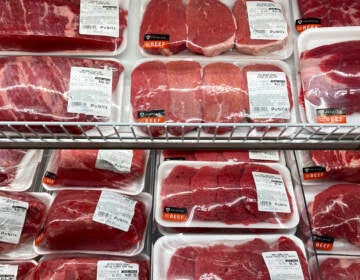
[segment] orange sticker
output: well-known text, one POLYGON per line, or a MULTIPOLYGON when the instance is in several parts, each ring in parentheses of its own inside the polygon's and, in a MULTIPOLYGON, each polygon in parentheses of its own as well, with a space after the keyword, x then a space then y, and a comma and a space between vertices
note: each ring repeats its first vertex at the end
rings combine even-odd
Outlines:
POLYGON ((56 181, 56 174, 48 171, 47 170, 42 180, 43 183, 49 185, 55 185, 56 181))
POLYGON ((300 19, 296 20, 295 24, 296 30, 300 33, 308 29, 314 28, 318 28, 321 27, 321 20, 319 19, 314 18, 310 18, 308 19, 300 19))
POLYGON ((187 216, 187 209, 185 208, 167 207, 165 207, 162 214, 162 219, 164 220, 178 222, 186 222, 188 217, 187 216))
POLYGON ((310 167, 307 167, 303 168, 303 174, 304 180, 314 180, 326 178, 327 176, 326 168, 321 166, 314 166, 310 167))
POLYGON ((331 251, 333 248, 334 238, 326 236, 313 235, 314 246, 316 250, 331 251))
POLYGON ((346 117, 346 110, 342 109, 334 108, 328 108, 324 109, 318 109, 316 110, 317 116, 317 123, 330 124, 344 124, 347 122, 346 117))
POLYGON ((144 41, 143 48, 146 49, 165 49, 169 48, 169 42, 170 36, 166 34, 145 34, 144 37, 144 41))
POLYGON ((142 123, 163 123, 166 121, 165 116, 165 111, 163 110, 153 110, 151 111, 139 111, 137 114, 138 117, 137 122, 142 123))

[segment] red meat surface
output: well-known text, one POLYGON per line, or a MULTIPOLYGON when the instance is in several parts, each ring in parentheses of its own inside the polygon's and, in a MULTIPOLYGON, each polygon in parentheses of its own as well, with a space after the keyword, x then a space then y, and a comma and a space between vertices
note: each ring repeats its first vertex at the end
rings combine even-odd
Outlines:
POLYGON ((142 48, 144 44, 144 36, 147 34, 153 34, 168 35, 170 36, 168 44, 168 48, 158 48, 146 49, 147 52, 157 54, 169 55, 174 54, 186 49, 186 38, 187 34, 186 30, 185 13, 185 8, 182 0, 175 0, 171 1, 163 0, 151 0, 146 7, 141 24, 139 36, 139 44, 142 48))
POLYGON ((73 0, 69 1, 63 0, 44 0, 40 1, 24 0, 15 1, 9 0, 4 0, 0 2, 0 10, 2 11, 0 19, 0 50, 7 50, 20 51, 43 52, 66 51, 114 51, 123 43, 123 32, 127 25, 127 11, 119 8, 119 37, 88 35, 79 34, 80 12, 80 0, 73 0))
POLYGON ((171 171, 169 175, 163 180, 161 188, 161 195, 166 195, 170 194, 175 193, 190 191, 192 190, 191 184, 191 180, 194 175, 196 174, 197 170, 195 168, 182 165, 179 165, 174 167, 171 171))
MULTIPOLYGON (((251 35, 250 31, 248 15, 246 3, 252 1, 258 1, 256 0, 237 0, 233 8, 233 13, 235 17, 237 25, 235 44, 236 47, 239 52, 252 55, 265 55, 271 52, 282 49, 286 44, 288 38, 288 34, 284 39, 278 40, 255 39, 251 39, 251 35)), ((263 2, 276 2, 271 0, 263 0, 263 2)), ((290 30, 288 27, 288 32, 290 30)))
POLYGON ((336 184, 338 185, 333 185, 316 195, 313 201, 309 207, 309 211, 311 218, 311 224, 314 234, 347 240, 354 245, 360 245, 360 232, 359 219, 360 215, 359 208, 360 195, 359 190, 360 185, 350 184, 336 184))
POLYGON ((20 163, 23 158, 26 154, 26 150, 12 149, 11 150, 5 149, 1 149, 0 152, 0 186, 2 187, 9 186, 15 178, 19 163, 20 163))
POLYGON ((23 193, 7 192, 0 191, 0 196, 3 197, 21 201, 28 203, 28 208, 26 214, 24 223, 21 234, 20 239, 18 244, 12 244, 4 242, 0 242, 0 254, 3 254, 11 250, 15 249, 20 245, 34 239, 41 229, 43 225, 45 220, 47 207, 40 199, 32 195, 27 193, 23 193))
POLYGON ((84 187, 103 187, 126 190, 132 182, 144 175, 146 160, 146 153, 142 150, 133 150, 133 157, 130 172, 128 173, 120 173, 109 170, 99 169, 95 167, 99 150, 57 150, 56 167, 57 165, 55 186, 84 187))
POLYGON ((314 280, 319 280, 323 279, 330 280, 354 280, 359 279, 360 275, 360 258, 344 258, 328 257, 321 263, 320 268, 321 279, 316 270, 316 274, 315 272, 314 280))
POLYGON ((143 238, 146 226, 146 219, 145 204, 141 201, 137 201, 133 218, 128 231, 126 232, 104 224, 93 221, 93 217, 101 192, 99 191, 60 191, 55 198, 51 206, 46 219, 40 243, 40 246, 50 250, 82 250, 119 252, 138 248, 143 238))
POLYGON ((8 266, 6 265, 13 266, 18 266, 17 275, 16 279, 14 280, 32 280, 32 273, 34 270, 36 266, 37 265, 31 262, 32 261, 16 262, 10 262, 2 261, 1 263, 1 267, 3 265, 8 266))
POLYGON ((193 279, 195 272, 195 259, 198 254, 204 250, 200 247, 196 247, 188 246, 189 247, 178 248, 175 253, 171 256, 170 266, 167 272, 167 279, 193 279))
POLYGON ((93 280, 97 280, 97 265, 98 261, 120 261, 131 264, 139 264, 138 279, 141 280, 148 280, 150 276, 149 275, 150 270, 148 261, 143 258, 135 257, 136 258, 114 257, 109 256, 89 257, 66 257, 62 256, 62 257, 46 259, 41 261, 34 272, 31 279, 34 280, 81 280, 79 279, 93 280))
POLYGON ((215 56, 224 52, 232 48, 234 43, 236 24, 234 17, 228 7, 220 1, 216 0, 188 0, 186 6, 187 39, 186 46, 190 51, 207 56, 215 56))
POLYGON ((198 170, 191 179, 191 186, 192 190, 194 190, 202 188, 216 188, 218 185, 217 179, 218 173, 218 169, 213 167, 205 166, 198 169, 198 170))

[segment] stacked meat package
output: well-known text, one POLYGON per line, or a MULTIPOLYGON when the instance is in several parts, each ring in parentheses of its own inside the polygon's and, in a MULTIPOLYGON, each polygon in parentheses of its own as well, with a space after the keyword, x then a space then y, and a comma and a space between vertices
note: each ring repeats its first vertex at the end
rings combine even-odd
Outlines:
POLYGON ((44 140, 55 139, 57 150, 0 150, 0 280, 229 280, 246 279, 269 280, 360 280, 360 152, 345 150, 315 150, 283 152, 256 145, 249 150, 238 150, 230 139, 259 139, 294 140, 300 134, 321 137, 359 135, 360 110, 360 4, 354 0, 95 0, 2 0, 0 23, 0 133, 10 141, 23 136, 31 144, 34 136, 44 140), (216 139, 226 139, 229 150, 197 150, 196 139, 208 139, 208 149, 216 139), (139 146, 114 148, 116 139, 135 139, 139 146), (195 140, 193 150, 179 150, 176 144, 185 139, 195 140), (147 147, 167 140, 170 150, 146 151, 147 147), (61 145, 78 141, 86 144, 62 149, 61 145), (99 139, 110 145, 95 146, 99 139), (93 149, 84 149, 87 142, 93 149))

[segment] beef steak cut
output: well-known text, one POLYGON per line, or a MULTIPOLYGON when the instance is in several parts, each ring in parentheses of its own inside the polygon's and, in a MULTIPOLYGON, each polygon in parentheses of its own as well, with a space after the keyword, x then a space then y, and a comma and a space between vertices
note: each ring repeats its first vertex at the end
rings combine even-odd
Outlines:
POLYGON ((192 190, 191 185, 191 181, 193 176, 197 173, 197 169, 195 168, 182 165, 176 165, 162 182, 161 191, 161 195, 168 195, 174 193, 184 192, 192 190))
MULTIPOLYGON (((244 80, 240 68, 234 64, 222 62, 214 62, 206 65, 203 70, 203 83, 202 85, 204 122, 233 123, 239 123, 243 121, 248 111, 248 96, 244 88, 244 80)), ((231 127, 220 127, 216 132, 220 134, 231 130, 231 127)), ((205 130, 209 133, 214 133, 217 129, 214 127, 206 127, 205 130)))
POLYGON ((359 189, 360 185, 350 184, 336 184, 338 185, 333 185, 316 195, 313 201, 309 206, 309 210, 312 228, 314 233, 321 236, 327 236, 335 238, 344 239, 355 245, 360 245, 360 235, 359 216, 360 218, 359 205, 360 198, 359 189))
POLYGON ((310 150, 311 157, 314 162, 317 166, 321 166, 325 167, 328 177, 334 179, 346 181, 351 182, 360 182, 360 152, 353 150, 310 150))
POLYGON ((188 33, 186 46, 190 51, 207 56, 215 56, 224 52, 232 48, 234 44, 236 25, 234 17, 228 7, 219 0, 188 0, 186 6, 186 20, 188 33))
POLYGON ((9 186, 11 183, 15 178, 19 163, 20 163, 23 158, 26 154, 26 150, 14 149, 9 150, 5 149, 0 149, 0 186, 2 187, 9 186))
POLYGON ((84 35, 79 33, 80 15, 80 0, 73 0, 69 1, 63 0, 44 0, 40 1, 24 0, 13 1, 11 0, 4 0, 0 2, 0 9, 2 12, 0 19, 0 50, 43 52, 68 51, 114 51, 120 46, 123 41, 123 32, 127 25, 127 11, 119 8, 119 36, 115 37, 91 35, 84 35))
MULTIPOLYGON (((237 24, 235 43, 236 48, 239 52, 252 55, 265 55, 271 52, 284 48, 287 42, 288 38, 289 27, 286 28, 287 32, 282 35, 282 39, 270 39, 273 37, 265 36, 261 36, 260 35, 261 39, 256 36, 255 39, 252 35, 249 23, 249 17, 247 7, 247 3, 256 2, 258 0, 237 0, 233 8, 233 13, 235 17, 237 24)), ((274 14, 273 20, 277 19, 276 23, 283 22, 283 24, 287 26, 283 11, 275 13, 274 14)), ((273 3, 276 3, 272 0, 261 0, 261 9, 257 14, 261 11, 264 7, 262 2, 269 2, 269 5, 273 4, 273 6, 268 7, 269 10, 280 9, 273 3)), ((274 31, 285 31, 280 29, 274 31)), ((268 20, 265 24, 269 24, 268 20)))
POLYGON ((354 280, 359 279, 360 275, 360 258, 345 258, 347 257, 340 258, 332 257, 328 257, 321 263, 320 267, 320 271, 321 277, 319 275, 316 269, 314 279, 317 280, 325 279, 328 280, 354 280))
POLYGON ((182 0, 175 0, 171 1, 163 0, 151 0, 146 7, 141 24, 139 36, 139 43, 140 47, 144 47, 144 38, 146 34, 169 35, 168 47, 163 48, 159 47, 146 48, 145 50, 150 53, 168 55, 174 54, 186 49, 186 40, 187 34, 185 16, 185 8, 182 0))
POLYGON ((325 27, 334 26, 356 26, 360 25, 360 4, 358 1, 348 0, 339 1, 335 0, 298 0, 300 12, 302 18, 317 18, 321 19, 321 26, 325 27))

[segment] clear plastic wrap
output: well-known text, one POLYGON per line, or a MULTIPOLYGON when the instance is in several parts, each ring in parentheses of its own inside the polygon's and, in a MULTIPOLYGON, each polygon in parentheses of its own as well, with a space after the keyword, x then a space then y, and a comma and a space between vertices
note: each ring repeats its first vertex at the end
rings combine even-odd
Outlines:
POLYGON ((3 12, 0 22, 0 52, 12 53, 10 52, 54 53, 58 54, 61 53, 83 55, 113 55, 118 54, 123 51, 126 45, 127 29, 127 23, 129 0, 115 0, 97 1, 75 0, 68 1, 64 0, 45 0, 39 1, 23 0, 15 2, 11 0, 5 0, 0 2, 0 7, 3 12))
POLYGON ((128 197, 121 194, 109 191, 77 190, 59 191, 55 196, 48 213, 43 230, 39 235, 35 243, 35 250, 40 254, 65 253, 75 253, 79 252, 88 253, 121 255, 126 256, 132 256, 140 253, 143 248, 148 217, 151 209, 151 196, 145 193, 132 197, 128 197))
MULTIPOLYGON (((75 122, 83 122, 114 121, 118 120, 120 114, 119 110, 123 81, 123 66, 115 60, 105 60, 97 59, 39 56, 0 57, 0 69, 2 69, 2 84, 0 90, 2 94, 0 105, 0 121, 75 122)), ((82 133, 81 128, 75 127, 66 127, 70 133, 82 133)), ((53 132, 63 132, 60 127, 48 127, 53 132)), ((29 131, 24 127, 16 127, 20 130, 29 131)), ((10 130, 6 127, 1 127, 2 130, 10 130)), ((88 130, 92 127, 84 127, 84 130, 88 130)))
POLYGON ((139 47, 144 55, 158 54, 167 55, 177 54, 182 57, 197 54, 210 57, 220 55, 235 58, 239 56, 255 56, 268 57, 276 59, 287 59, 291 54, 293 49, 291 37, 289 10, 289 4, 287 0, 265 0, 261 1, 245 0, 190 0, 186 1, 182 0, 171 1, 161 0, 143 0, 141 10, 142 16, 139 33, 139 47))
POLYGON ((34 270, 37 265, 37 262, 32 260, 33 261, 0 261, 0 278, 3 279, 8 280, 6 279, 13 280, 32 280, 31 276, 34 270))
POLYGON ((295 201, 289 172, 285 167, 278 164, 265 165, 267 164, 237 163, 193 162, 182 162, 168 161, 160 164, 155 193, 156 197, 155 206, 155 221, 164 228, 226 228, 249 229, 291 229, 297 226, 299 218, 295 201))
POLYGON ((56 190, 71 189, 93 189, 108 188, 113 190, 117 190, 123 193, 134 195, 138 194, 143 190, 144 186, 145 173, 147 164, 148 152, 144 150, 57 150, 52 153, 43 178, 43 184, 45 188, 52 191, 56 190))
POLYGON ((241 236, 217 235, 174 235, 162 237, 156 241, 153 251, 153 258, 152 265, 153 279, 161 280, 172 279, 186 279, 190 280, 203 279, 241 279, 259 279, 263 280, 278 279, 299 279, 310 280, 310 276, 304 248, 302 242, 294 236, 268 235, 245 235, 241 236))
POLYGON ((119 279, 129 279, 148 280, 150 276, 149 260, 147 256, 141 255, 132 258, 108 256, 104 255, 75 255, 56 255, 46 256, 42 258, 32 276, 31 280, 49 280, 60 279, 73 280, 77 279, 96 280, 119 279))
POLYGON ((320 266, 320 271, 315 270, 313 274, 313 279, 316 280, 356 280, 360 278, 360 258, 358 257, 330 255, 320 255, 316 258, 318 258, 320 266))

